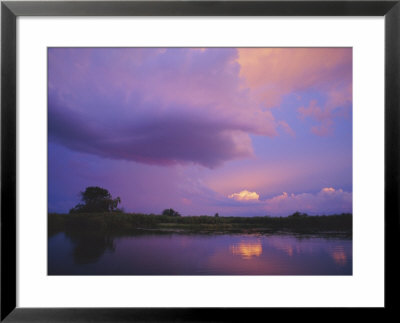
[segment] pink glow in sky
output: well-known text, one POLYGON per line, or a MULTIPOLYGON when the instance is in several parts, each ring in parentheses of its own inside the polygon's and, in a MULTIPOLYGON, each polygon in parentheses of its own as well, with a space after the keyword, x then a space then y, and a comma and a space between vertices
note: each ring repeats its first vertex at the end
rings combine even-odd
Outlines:
POLYGON ((213 214, 218 212, 221 216, 286 215, 298 210, 313 214, 351 212, 352 208, 352 48, 56 48, 48 48, 49 184, 49 211, 66 212, 77 203, 77 194, 87 186, 102 186, 121 198, 124 209, 131 212, 161 213, 162 209, 171 207, 186 215, 213 214))

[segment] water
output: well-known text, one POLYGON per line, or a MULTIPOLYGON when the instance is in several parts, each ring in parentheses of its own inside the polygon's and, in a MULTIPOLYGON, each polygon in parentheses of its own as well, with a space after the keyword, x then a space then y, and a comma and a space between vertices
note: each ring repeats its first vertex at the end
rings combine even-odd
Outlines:
POLYGON ((213 235, 201 234, 144 234, 126 237, 83 236, 75 237, 68 236, 64 233, 60 233, 48 239, 48 275, 55 275, 352 275, 352 240, 343 238, 332 238, 316 236, 300 236, 276 234, 270 235, 226 234, 213 235))

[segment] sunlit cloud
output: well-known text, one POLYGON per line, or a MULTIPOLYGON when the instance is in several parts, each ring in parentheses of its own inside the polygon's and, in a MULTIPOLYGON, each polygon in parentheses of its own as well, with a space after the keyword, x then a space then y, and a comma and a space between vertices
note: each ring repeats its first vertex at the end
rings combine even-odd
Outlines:
POLYGON ((254 94, 263 99, 265 104, 270 107, 278 106, 284 95, 292 92, 296 92, 311 88, 328 90, 333 93, 331 96, 337 100, 341 96, 341 92, 336 91, 344 82, 347 86, 351 81, 352 77, 352 48, 347 48, 240 48, 238 61, 241 66, 241 75, 245 78, 247 83, 251 88, 254 94))
MULTIPOLYGON (((336 192, 336 191, 335 189, 331 187, 326 187, 328 188, 324 188, 320 191, 323 193, 332 193, 336 192)), ((341 189, 337 190, 340 192, 342 192, 342 191, 341 189)))
POLYGON ((317 104, 316 99, 311 99, 308 106, 303 106, 298 109, 299 116, 310 117, 318 123, 310 128, 314 134, 324 136, 332 133, 333 129, 334 118, 346 115, 352 104, 352 48, 266 48, 262 49, 248 48, 240 48, 238 61, 241 66, 241 74, 250 88, 253 96, 262 101, 266 107, 279 107, 285 95, 294 94, 300 99, 305 91, 313 91, 322 95, 326 98, 317 104))
POLYGON ((247 190, 242 190, 242 191, 238 193, 234 193, 228 196, 230 199, 234 199, 238 201, 258 201, 259 199, 259 194, 258 194, 255 192, 251 192, 247 190))
POLYGON ((312 119, 317 122, 317 125, 311 127, 311 131, 315 134, 320 136, 324 136, 332 134, 333 132, 334 119, 338 117, 348 117, 352 101, 352 97, 351 89, 344 89, 338 94, 332 94, 332 97, 329 97, 327 101, 323 105, 316 100, 311 100, 308 106, 302 106, 298 108, 298 112, 300 119, 304 119, 308 117, 312 119))
POLYGON ((342 189, 337 189, 330 187, 322 188, 317 194, 307 193, 303 193, 297 194, 284 192, 281 194, 268 199, 263 202, 266 211, 275 214, 284 214, 288 215, 296 211, 305 212, 312 214, 321 214, 326 213, 328 214, 344 212, 352 212, 352 193, 343 191, 342 189))

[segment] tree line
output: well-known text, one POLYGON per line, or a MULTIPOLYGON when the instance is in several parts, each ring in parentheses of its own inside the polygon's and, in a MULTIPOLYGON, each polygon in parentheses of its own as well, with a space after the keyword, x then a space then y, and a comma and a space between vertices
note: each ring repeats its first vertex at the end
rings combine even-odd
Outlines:
MULTIPOLYGON (((89 186, 84 191, 79 193, 81 200, 78 204, 69 211, 70 214, 83 213, 122 213, 123 209, 117 206, 122 202, 120 197, 113 198, 109 191, 101 187, 95 186, 89 186)), ((181 214, 173 209, 169 208, 162 211, 162 215, 168 216, 177 217, 181 216, 181 214)))
MULTIPOLYGON (((81 202, 77 204, 74 208, 70 209, 69 214, 80 213, 106 213, 110 212, 117 213, 122 213, 125 211, 121 208, 117 208, 121 201, 120 197, 113 198, 108 190, 97 186, 90 186, 85 189, 85 191, 79 193, 81 198, 81 202)), ((162 211, 162 215, 167 216, 175 217, 179 217, 182 215, 180 213, 171 208, 169 208, 162 211)), ((309 215, 297 211, 290 215, 290 217, 306 217, 309 215)), ((214 217, 219 217, 219 213, 215 213, 214 217)))

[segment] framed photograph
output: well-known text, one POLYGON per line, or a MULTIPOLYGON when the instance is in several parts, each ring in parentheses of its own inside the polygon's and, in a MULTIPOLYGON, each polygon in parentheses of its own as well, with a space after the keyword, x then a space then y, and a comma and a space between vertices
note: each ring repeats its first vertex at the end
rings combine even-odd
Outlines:
POLYGON ((400 4, 396 1, 138 1, 44 2, 3 1, 1 7, 1 71, 1 159, 1 319, 7 322, 32 321, 77 322, 90 321, 235 321, 239 314, 247 316, 282 309, 317 308, 376 308, 379 315, 395 306, 390 290, 399 281, 393 269, 399 230, 399 25, 400 4))

